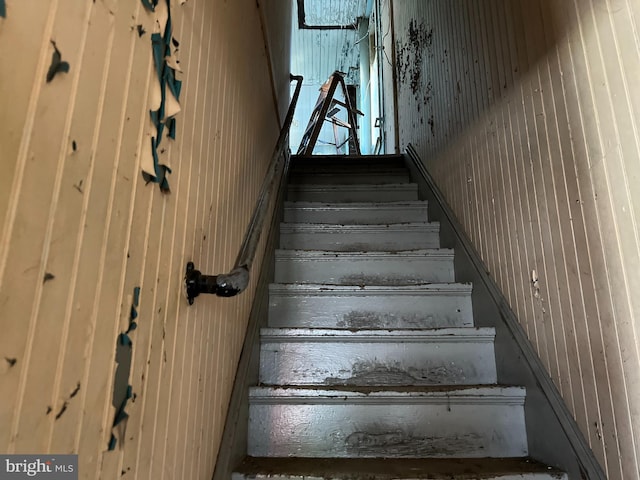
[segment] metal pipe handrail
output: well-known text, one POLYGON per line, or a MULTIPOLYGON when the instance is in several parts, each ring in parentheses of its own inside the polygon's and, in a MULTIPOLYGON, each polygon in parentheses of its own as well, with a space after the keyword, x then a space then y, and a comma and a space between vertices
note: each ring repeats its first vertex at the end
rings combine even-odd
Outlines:
POLYGON ((235 296, 245 290, 249 284, 251 268, 257 249, 268 207, 273 191, 278 190, 282 182, 286 164, 289 157, 284 154, 289 132, 302 84, 303 77, 290 75, 291 81, 297 81, 296 88, 281 130, 254 210, 233 267, 229 273, 216 275, 205 275, 196 269, 193 262, 188 262, 186 267, 185 282, 186 293, 189 304, 192 305, 196 297, 204 293, 225 297, 235 296), (276 184, 278 189, 273 189, 276 184))

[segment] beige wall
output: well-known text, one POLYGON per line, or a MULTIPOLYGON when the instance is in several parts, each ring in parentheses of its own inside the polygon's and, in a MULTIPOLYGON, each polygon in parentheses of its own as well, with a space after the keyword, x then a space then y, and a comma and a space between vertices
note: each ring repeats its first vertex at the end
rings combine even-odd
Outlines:
POLYGON ((264 35, 270 60, 272 75, 274 79, 274 89, 278 102, 278 109, 282 120, 285 116, 289 105, 290 93, 289 73, 299 76, 300 72, 290 72, 291 54, 291 19, 293 5, 291 0, 260 0, 259 2, 264 35))
MULTIPOLYGON (((288 78, 283 78, 283 60, 270 75, 260 18, 273 18, 273 11, 260 13, 254 0, 191 0, 171 3, 183 83, 176 141, 162 140, 163 158, 172 168, 169 196, 142 181, 140 163, 148 137, 149 91, 154 72, 149 34, 158 27, 139 1, 7 0, 7 18, 0 18, 0 108, 3 118, 0 133, 0 352, 0 453, 79 453, 81 478, 209 479, 212 474, 254 287, 235 299, 200 298, 189 308, 181 290, 185 264, 190 259, 205 273, 223 273, 233 263, 279 129, 273 91, 288 94, 288 78), (112 403, 116 339, 127 326, 135 286, 141 287, 138 328, 130 333, 133 344, 130 382, 134 395, 127 407, 126 433, 119 427, 116 451, 106 452, 115 412, 112 403), (48 83, 44 81, 53 54, 52 39, 71 68, 48 83), (147 30, 141 38, 136 30, 139 23, 147 30), (47 272, 55 276, 44 283, 47 272), (272 88, 272 76, 280 82, 272 88)), ((287 28, 270 40, 278 55, 288 51, 287 28)), ((266 8, 277 9, 287 1, 271 0, 266 8)))
POLYGON ((400 149, 410 142, 416 146, 484 260, 490 272, 504 292, 610 479, 640 477, 640 365, 638 337, 640 306, 640 190, 638 186, 640 144, 637 127, 640 116, 640 90, 636 87, 640 72, 639 2, 594 0, 431 1, 403 0, 394 2, 398 70, 400 149))

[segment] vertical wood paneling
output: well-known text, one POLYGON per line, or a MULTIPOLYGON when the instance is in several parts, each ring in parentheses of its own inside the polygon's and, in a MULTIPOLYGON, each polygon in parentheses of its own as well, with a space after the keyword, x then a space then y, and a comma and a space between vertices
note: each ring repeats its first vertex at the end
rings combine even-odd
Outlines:
POLYGON ((172 3, 172 16, 183 85, 176 141, 163 140, 161 147, 174 172, 169 177, 172 194, 162 194, 155 184, 145 185, 140 173, 140 160, 147 137, 150 81, 155 74, 150 42, 155 20, 139 1, 49 2, 44 9, 40 2, 7 0, 7 19, 0 19, 0 49, 9 56, 0 68, 0 104, 6 116, 0 136, 0 226, 0 392, 0 452, 79 453, 81 478, 211 478, 264 245, 262 240, 249 291, 234 299, 201 297, 189 308, 181 290, 184 268, 189 259, 206 273, 222 273, 232 267, 278 134, 280 110, 288 104, 288 57, 290 29, 282 28, 281 12, 289 20, 291 6, 283 0, 271 0, 263 8, 248 0, 233 2, 193 0, 172 3), (119 441, 114 451, 107 451, 115 410, 112 401, 117 336, 127 329, 134 288, 141 287, 136 329, 129 333, 133 342, 130 381, 134 395, 127 405, 128 419, 115 430, 119 441), (46 84, 45 77, 53 52, 52 39, 72 68, 46 84), (267 62, 274 53, 279 56, 272 67, 267 62), (146 33, 139 37, 136 25, 142 25, 146 33))
POLYGON ((410 142, 418 149, 513 308, 610 479, 639 477, 640 361, 638 339, 638 265, 640 254, 637 181, 639 171, 640 137, 637 130, 640 95, 632 86, 640 70, 640 45, 636 23, 637 5, 633 2, 601 0, 564 2, 559 0, 453 2, 408 0, 393 2, 397 57, 408 49, 421 50, 425 64, 418 73, 419 89, 412 89, 401 60, 397 67, 400 149, 410 142), (434 32, 431 44, 416 44, 409 30, 420 25, 434 32))

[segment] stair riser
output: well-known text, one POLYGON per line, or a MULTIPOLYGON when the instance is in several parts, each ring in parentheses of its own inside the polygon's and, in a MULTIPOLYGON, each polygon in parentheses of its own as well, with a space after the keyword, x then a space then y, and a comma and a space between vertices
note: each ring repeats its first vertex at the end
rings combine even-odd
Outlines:
POLYGON ((441 403, 411 404, 390 403, 386 404, 359 404, 340 402, 337 396, 332 404, 251 404, 250 410, 248 454, 254 456, 341 457, 377 457, 400 458, 433 457, 455 458, 468 457, 518 457, 527 455, 526 436, 522 406, 478 403, 458 404, 443 398, 441 403))
MULTIPOLYGON (((367 480, 375 477, 367 476, 344 476, 340 475, 332 476, 327 476, 284 474, 274 474, 270 472, 265 474, 249 475, 238 473, 232 473, 232 480, 343 480, 346 478, 352 478, 355 480, 367 480)), ((475 475, 468 472, 465 475, 465 480, 568 480, 568 476, 554 473, 549 474, 536 472, 532 473, 528 472, 508 474, 492 474, 483 472, 479 472, 475 475)), ((451 480, 454 476, 443 474, 429 474, 425 472, 420 475, 412 475, 410 471, 399 476, 400 475, 380 477, 390 480, 397 479, 408 480, 426 479, 445 480, 451 480)))
POLYGON ((416 295, 365 295, 361 294, 333 296, 329 292, 311 295, 270 294, 269 326, 274 327, 341 328, 353 329, 380 328, 428 328, 467 327, 473 325, 471 298, 469 294, 456 296, 416 295))
POLYGON ((470 338, 450 340, 444 339, 431 339, 426 343, 394 341, 368 343, 367 341, 342 343, 339 337, 333 341, 321 340, 280 341, 263 337, 261 349, 260 383, 271 385, 309 385, 313 384, 330 385, 434 385, 487 384, 496 383, 495 359, 492 342, 487 339, 476 341, 470 338))
POLYGON ((287 198, 290 201, 327 202, 384 202, 407 201, 414 201, 418 200, 418 194, 417 185, 413 184, 397 184, 395 185, 377 185, 357 186, 351 185, 339 186, 303 185, 297 186, 293 185, 289 186, 287 198))
POLYGON ((295 202, 286 202, 284 213, 284 221, 291 223, 336 224, 379 224, 428 222, 427 202, 416 204, 393 205, 375 204, 364 204, 350 207, 349 204, 315 204, 295 202))
POLYGON ((280 258, 277 253, 275 268, 275 281, 279 283, 321 283, 339 285, 411 285, 435 282, 454 282, 453 257, 435 256, 406 257, 401 254, 378 258, 374 257, 366 258, 345 258, 337 255, 333 258, 324 258, 319 262, 310 257, 300 257, 280 258))
POLYGON ((410 183, 410 177, 406 170, 394 171, 366 172, 334 173, 312 171, 310 172, 300 172, 292 173, 289 180, 290 184, 365 184, 406 183, 410 183))
POLYGON ((294 155, 292 158, 292 170, 295 171, 309 169, 320 169, 341 171, 351 169, 358 169, 365 172, 374 169, 388 169, 407 168, 402 155, 359 156, 315 155, 312 158, 294 155))
POLYGON ((439 248, 439 232, 437 227, 431 228, 404 230, 390 228, 386 230, 370 230, 366 233, 336 233, 317 230, 282 232, 280 238, 280 247, 286 249, 297 249, 343 251, 397 251, 417 249, 439 248))

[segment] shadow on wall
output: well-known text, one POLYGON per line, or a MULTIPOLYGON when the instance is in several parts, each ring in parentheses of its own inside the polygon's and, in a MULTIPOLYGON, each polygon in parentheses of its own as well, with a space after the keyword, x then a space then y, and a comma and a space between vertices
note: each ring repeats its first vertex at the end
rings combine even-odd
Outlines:
MULTIPOLYGON (((402 105, 413 104, 409 114, 399 121, 400 128, 425 131, 426 146, 429 158, 474 122, 482 118, 485 111, 505 97, 574 26, 552 0, 541 0, 506 2, 502 5, 486 0, 475 2, 445 2, 438 0, 423 2, 413 0, 394 4, 395 44, 395 75, 398 87, 398 102, 402 116, 402 105)), ((400 141, 412 136, 400 133, 400 141)), ((407 144, 401 144, 402 151, 407 144)))
POLYGON ((640 353, 636 320, 640 311, 638 266, 640 262, 640 193, 633 185, 640 176, 638 135, 640 93, 635 89, 640 63, 637 41, 638 5, 628 2, 561 0, 479 0, 470 2, 404 0, 393 3, 400 149, 414 145, 514 312, 609 478, 638 478, 640 426, 634 420, 640 417, 640 353))

